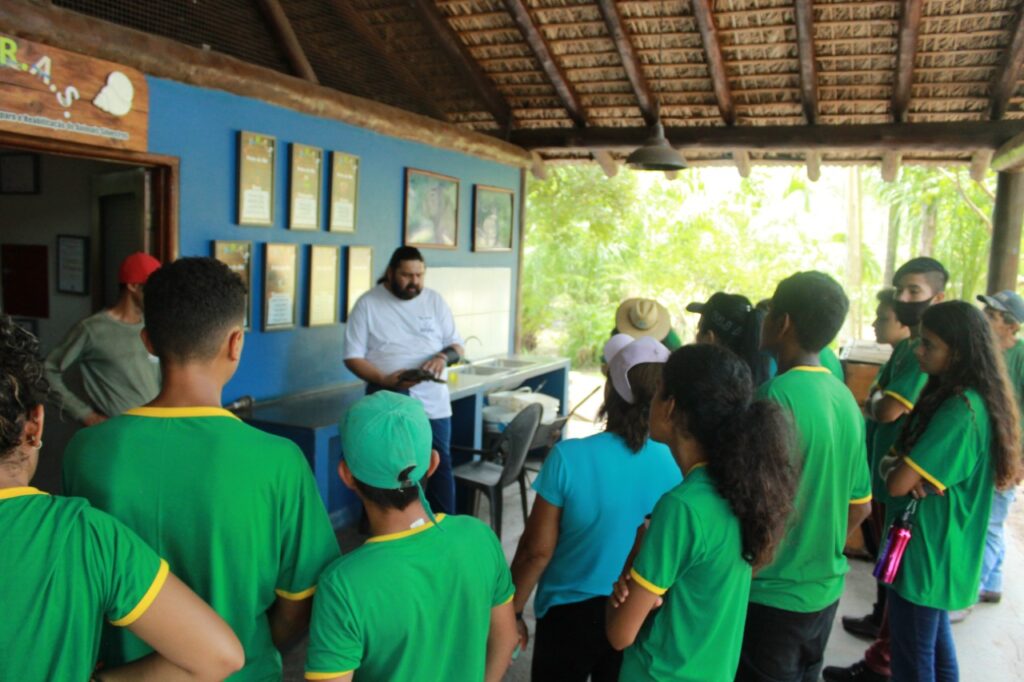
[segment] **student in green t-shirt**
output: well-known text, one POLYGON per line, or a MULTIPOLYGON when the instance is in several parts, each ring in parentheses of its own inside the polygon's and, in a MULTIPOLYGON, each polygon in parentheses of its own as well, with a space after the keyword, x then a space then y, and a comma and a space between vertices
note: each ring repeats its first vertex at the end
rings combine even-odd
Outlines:
MULTIPOLYGON (((295 443, 251 427, 221 407, 223 386, 232 378, 241 360, 246 293, 244 282, 225 265, 211 258, 182 258, 157 270, 145 284, 146 309, 143 339, 150 351, 161 359, 162 390, 152 403, 76 433, 64 456, 64 489, 121 520, 166 558, 172 570, 215 609, 235 631, 244 648, 246 664, 234 680, 279 679, 283 665, 279 651, 306 629, 320 572, 339 555, 337 541, 307 461, 295 443)), ((129 633, 107 630, 103 643, 104 660, 117 663, 131 661, 149 653, 149 648, 129 633)))
POLYGON ((371 536, 364 545, 334 562, 324 573, 315 599, 305 677, 310 680, 392 681, 498 682, 506 671, 518 639, 513 604, 514 589, 503 551, 491 528, 472 516, 433 515, 423 494, 423 482, 439 465, 438 453, 432 450, 431 426, 420 401, 388 391, 379 391, 356 402, 341 420, 342 458, 338 468, 342 480, 365 505, 371 536))
POLYGON ((890 497, 889 517, 912 513, 913 529, 890 591, 889 604, 893 680, 958 679, 957 660, 947 612, 968 607, 977 599, 984 545, 994 489, 1011 487, 1019 474, 1021 453, 1019 411, 988 322, 980 311, 966 302, 955 301, 934 305, 923 314, 921 341, 915 356, 930 378, 892 452, 881 464, 890 497))
POLYGON ((0 680, 89 680, 108 680, 221 679, 243 666, 243 652, 237 638, 218 615, 167 569, 169 565, 131 531, 81 498, 55 497, 28 486, 38 466, 44 426, 43 400, 50 389, 38 356, 39 342, 5 316, 0 316, 0 527, 3 531, 0 565, 3 612, 0 629, 0 680), (102 621, 131 630, 156 650, 153 654, 135 663, 95 673, 102 621))
POLYGON ((743 359, 751 370, 754 387, 759 386, 771 377, 770 358, 760 349, 760 340, 761 328, 764 312, 752 305, 749 299, 742 295, 716 292, 705 302, 693 302, 686 306, 686 311, 700 314, 696 337, 697 343, 710 343, 727 347, 743 359))
POLYGON ((772 563, 762 569, 753 579, 738 680, 817 680, 848 566, 843 551, 847 536, 870 512, 871 491, 867 462, 864 421, 855 399, 845 384, 820 364, 820 351, 840 330, 848 309, 848 299, 839 284, 826 274, 811 271, 798 273, 782 281, 775 290, 762 332, 762 346, 776 357, 780 374, 759 388, 758 396, 780 403, 795 427, 794 462, 801 474, 789 524, 772 563))
POLYGON ((626 648, 619 679, 624 681, 727 682, 733 681, 740 655, 752 570, 769 562, 783 531, 795 491, 796 477, 789 456, 791 435, 782 410, 770 401, 754 401, 750 367, 735 354, 715 344, 687 345, 673 353, 663 369, 662 378, 651 407, 650 438, 668 445, 684 476, 683 482, 664 495, 655 508, 635 559, 616 584, 605 615, 609 642, 617 649, 626 648))

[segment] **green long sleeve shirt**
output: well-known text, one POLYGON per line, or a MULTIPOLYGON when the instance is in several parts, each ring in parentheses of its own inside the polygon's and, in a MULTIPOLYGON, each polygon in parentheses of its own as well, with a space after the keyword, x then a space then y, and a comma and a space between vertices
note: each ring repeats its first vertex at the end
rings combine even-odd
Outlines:
POLYGON ((94 411, 110 417, 116 416, 127 410, 146 404, 155 398, 160 389, 160 372, 158 359, 148 353, 139 335, 144 324, 127 324, 116 320, 106 311, 102 311, 80 321, 73 327, 64 341, 50 352, 45 361, 47 377, 53 389, 58 392, 63 401, 63 409, 80 421, 94 411), (72 392, 63 381, 63 373, 76 363, 80 364, 87 400, 83 400, 72 392))

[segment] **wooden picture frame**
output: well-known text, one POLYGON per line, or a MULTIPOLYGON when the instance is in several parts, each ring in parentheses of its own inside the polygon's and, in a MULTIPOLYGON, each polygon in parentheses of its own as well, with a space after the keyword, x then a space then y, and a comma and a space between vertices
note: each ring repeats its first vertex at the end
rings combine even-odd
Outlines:
POLYGON ((252 241, 224 241, 218 240, 212 242, 213 257, 226 265, 234 272, 240 276, 246 286, 245 309, 243 328, 247 332, 251 329, 252 275, 252 241))
POLYGON ((248 131, 240 131, 238 149, 238 181, 237 212, 239 225, 270 227, 274 224, 274 212, 276 153, 276 137, 248 131))
POLYGON ((344 310, 346 320, 359 297, 374 287, 372 248, 367 246, 348 246, 347 251, 346 276, 346 302, 344 310))
POLYGON ((446 249, 453 250, 458 248, 459 204, 459 180, 453 177, 406 167, 406 176, 404 202, 404 244, 421 248, 446 249))
POLYGON ((338 322, 340 283, 341 251, 339 246, 319 245, 311 245, 310 250, 309 281, 307 306, 308 322, 309 327, 333 325, 338 322))
POLYGON ((336 151, 331 151, 331 176, 329 206, 328 231, 338 233, 352 233, 356 231, 358 204, 359 170, 360 157, 336 151))
POLYGON ((474 185, 473 252, 507 252, 512 250, 514 206, 514 191, 507 189, 483 185, 474 185))
POLYGON ((323 164, 323 149, 316 147, 292 142, 290 146, 289 181, 289 203, 288 228, 294 230, 321 230, 323 164))
POLYGON ((57 259, 56 286, 58 293, 81 295, 90 295, 90 261, 89 238, 84 236, 64 235, 59 234, 56 238, 56 255, 57 259))
POLYGON ((38 194, 40 190, 40 166, 39 155, 31 153, 2 153, 0 157, 0 194, 16 194, 23 195, 38 194))
POLYGON ((298 275, 298 245, 287 243, 265 243, 264 262, 263 331, 274 331, 294 328, 297 324, 296 316, 297 312, 296 299, 298 275))

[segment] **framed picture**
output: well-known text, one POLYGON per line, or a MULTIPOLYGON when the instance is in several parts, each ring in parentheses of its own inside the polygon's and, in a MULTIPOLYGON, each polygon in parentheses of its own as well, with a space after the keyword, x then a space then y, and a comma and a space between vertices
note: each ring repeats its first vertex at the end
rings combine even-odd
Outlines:
POLYGON ((40 192, 39 171, 39 158, 37 154, 21 153, 0 154, 0 194, 36 194, 40 192))
POLYGON ((358 189, 359 157, 335 151, 331 155, 331 170, 330 205, 328 226, 330 232, 354 232, 356 227, 356 217, 358 189))
POLYGON ((373 287, 372 260, 372 248, 363 246, 349 246, 348 250, 345 316, 346 321, 348 316, 359 297, 368 291, 373 287))
POLYGON ((294 143, 291 145, 289 211, 289 228, 299 230, 320 230, 323 149, 294 143))
POLYGON ((252 259, 252 242, 246 241, 213 241, 213 258, 225 264, 234 272, 239 275, 245 284, 246 290, 244 328, 247 331, 251 329, 251 281, 252 259))
POLYGON ((338 322, 338 307, 340 283, 340 247, 333 246, 313 245, 311 249, 308 309, 308 323, 310 327, 334 324, 338 322))
POLYGON ((459 181, 455 178, 425 171, 406 168, 404 244, 424 248, 457 249, 459 181))
POLYGON ((473 251, 512 251, 513 195, 512 190, 475 184, 474 196, 473 251))
POLYGON ((81 295, 89 295, 89 239, 85 237, 68 235, 57 235, 57 292, 81 295))
POLYGON ((297 260, 298 248, 297 244, 267 243, 265 247, 264 272, 264 304, 263 331, 271 331, 294 328, 296 323, 297 260))
POLYGON ((275 161, 276 143, 275 137, 241 130, 239 134, 239 148, 238 221, 239 225, 256 226, 272 226, 274 219, 275 161))

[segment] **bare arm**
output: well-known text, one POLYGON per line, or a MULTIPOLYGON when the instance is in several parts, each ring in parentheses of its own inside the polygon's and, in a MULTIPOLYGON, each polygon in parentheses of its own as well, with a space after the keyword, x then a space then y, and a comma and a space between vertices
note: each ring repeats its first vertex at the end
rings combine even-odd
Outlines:
POLYGON ((487 645, 485 675, 485 682, 500 682, 511 662, 511 656, 519 640, 516 627, 515 613, 511 602, 491 608, 490 628, 487 640, 487 645))
POLYGON ((221 680, 244 667, 245 657, 241 644, 229 626, 204 602, 173 574, 169 574, 162 588, 148 609, 135 622, 128 626, 129 630, 153 647, 155 653, 126 665, 98 673, 95 678, 106 682, 149 680, 172 681, 221 680))
POLYGON ((291 600, 278 596, 268 613, 272 640, 279 650, 284 650, 308 629, 312 608, 312 596, 301 600, 291 600))
POLYGON ((404 370, 399 370, 391 374, 385 374, 369 361, 363 358, 349 358, 344 360, 345 366, 360 379, 369 384, 376 384, 391 389, 407 389, 419 382, 401 382, 398 377, 404 370))
MULTIPOLYGON (((548 502, 538 495, 536 498, 511 566, 512 577, 515 586, 514 613, 518 614, 522 613, 530 596, 548 565, 557 546, 562 509, 548 502)), ((529 633, 524 621, 517 619, 516 625, 520 640, 521 647, 525 649, 529 641, 529 633)))
MULTIPOLYGON (((434 374, 435 376, 440 377, 443 371, 448 364, 447 357, 443 355, 442 349, 424 363, 421 368, 434 374)), ((464 356, 464 350, 462 346, 458 344, 451 344, 449 347, 455 350, 458 354, 460 358, 464 356)))
POLYGON ((890 423, 895 421, 904 415, 910 412, 910 409, 906 404, 895 398, 889 395, 884 394, 881 390, 876 390, 870 397, 866 405, 867 416, 875 421, 882 423, 890 423))
POLYGON ((848 509, 848 520, 847 533, 848 537, 854 533, 864 520, 870 516, 872 506, 870 501, 856 504, 849 504, 848 509))
POLYGON ((630 577, 621 577, 606 607, 606 634, 609 642, 614 649, 622 650, 632 645, 641 627, 652 610, 660 606, 662 602, 661 595, 655 594, 639 584, 630 577))

